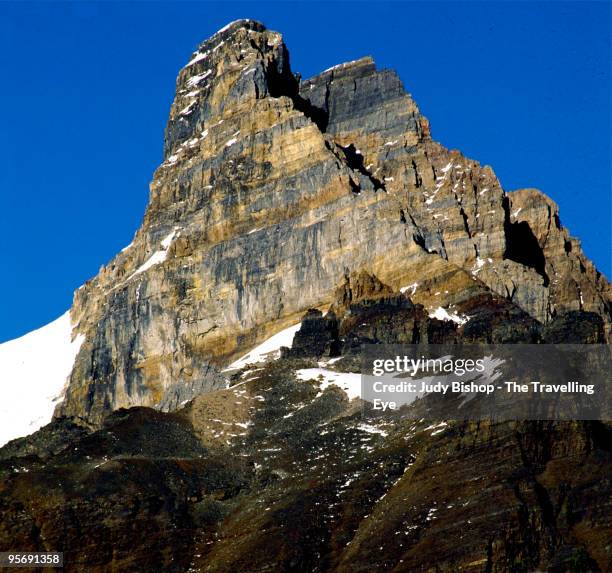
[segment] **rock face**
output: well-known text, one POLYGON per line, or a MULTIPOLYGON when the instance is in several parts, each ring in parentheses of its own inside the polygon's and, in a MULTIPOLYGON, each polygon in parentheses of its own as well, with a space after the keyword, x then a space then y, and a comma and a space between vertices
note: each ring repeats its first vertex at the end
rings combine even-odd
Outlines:
POLYGON ((584 256, 578 242, 561 225, 556 204, 537 191, 527 189, 505 193, 492 170, 443 147, 431 139, 429 125, 393 70, 377 70, 370 57, 343 64, 303 82, 294 74, 281 36, 258 23, 245 20, 233 23, 202 44, 179 74, 165 136, 164 160, 154 175, 144 221, 132 243, 75 294, 71 315, 77 332, 85 337, 64 400, 55 414, 81 416, 98 425, 107 413, 120 407, 143 406, 172 409, 191 396, 220 387, 216 369, 264 339, 299 320, 307 309, 326 309, 334 299, 335 290, 349 274, 365 270, 397 293, 401 288, 425 316, 436 309, 466 312, 488 299, 521 315, 525 323, 545 325, 568 312, 590 312, 603 324, 600 338, 610 337, 611 286, 584 256))

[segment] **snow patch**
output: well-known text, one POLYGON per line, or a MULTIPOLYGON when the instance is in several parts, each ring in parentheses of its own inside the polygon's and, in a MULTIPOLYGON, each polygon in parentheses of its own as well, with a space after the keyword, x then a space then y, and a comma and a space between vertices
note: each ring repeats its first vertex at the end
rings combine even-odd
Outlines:
POLYGON ((360 61, 359 59, 351 61, 335 65, 323 71, 322 73, 325 73, 333 70, 340 69, 347 67, 360 61))
POLYGON ((208 56, 208 51, 204 52, 197 52, 195 56, 184 66, 188 67, 204 59, 208 56))
POLYGON ((361 397, 361 373, 343 373, 330 370, 323 368, 308 368, 295 371, 299 380, 316 380, 322 377, 322 382, 320 388, 321 392, 331 385, 335 385, 344 391, 350 400, 361 397))
POLYGON ((323 367, 324 366, 332 365, 337 362, 343 359, 343 356, 340 356, 336 357, 318 362, 319 366, 323 367))
POLYGON ((404 293, 410 289, 411 290, 410 295, 414 295, 418 287, 418 283, 413 283, 413 284, 406 286, 400 288, 400 293, 404 293))
POLYGON ((173 240, 178 234, 178 228, 176 228, 161 241, 162 250, 157 251, 131 275, 122 283, 118 287, 126 283, 134 277, 163 262, 166 260, 168 250, 173 240))
POLYGON ((187 86, 192 87, 198 84, 212 74, 212 70, 207 70, 207 71, 201 74, 196 75, 190 78, 187 82, 187 86))
POLYGON ((483 267, 486 263, 487 262, 479 257, 477 257, 476 261, 473 268, 472 269, 472 275, 477 275, 478 273, 483 267))
POLYGON ((166 250, 169 248, 176 234, 177 230, 176 227, 172 232, 165 237, 161 242, 162 247, 166 250))
MULTIPOLYGON (((503 372, 497 368, 504 364, 506 360, 499 358, 495 358, 492 356, 484 356, 484 372, 474 380, 477 384, 491 384, 503 376, 503 372)), ((477 392, 461 392, 462 401, 458 407, 460 408, 480 394, 477 392)))
POLYGON ((240 132, 240 130, 239 130, 235 132, 230 140, 226 142, 225 147, 229 147, 237 142, 237 138, 236 137, 240 132))
POLYGON ((388 432, 376 426, 363 422, 357 425, 357 429, 361 430, 367 433, 374 434, 378 434, 383 436, 387 436, 388 432))
POLYGON ((423 429, 425 430, 423 431, 434 430, 430 435, 433 436, 438 434, 444 431, 448 425, 448 423, 444 421, 438 424, 434 425, 431 425, 423 429))
POLYGON ((295 333, 300 329, 302 323, 298 323, 283 330, 268 339, 234 362, 224 369, 224 372, 241 369, 247 365, 264 361, 270 358, 275 359, 280 357, 280 347, 291 347, 295 333))
POLYGON ((63 400, 63 391, 79 350, 84 340, 83 335, 77 335, 72 341, 71 313, 67 312, 46 326, 31 332, 17 339, 0 344, 0 446, 13 439, 31 434, 51 421, 55 406, 63 400))
POLYGON ((167 254, 165 250, 161 251, 157 251, 142 265, 129 277, 131 278, 139 274, 145 272, 152 267, 165 261, 167 254))
POLYGON ((185 115, 189 115, 193 110, 194 105, 195 107, 196 102, 192 101, 185 107, 180 111, 179 110, 179 115, 183 116, 185 115))
POLYGON ((442 307, 439 307, 429 314, 429 317, 444 321, 452 321, 460 325, 462 325, 469 321, 469 317, 465 315, 462 316, 455 313, 450 313, 442 307))
POLYGON ((214 35, 217 35, 222 33, 226 31, 231 27, 236 24, 241 23, 249 23, 253 21, 249 19, 238 19, 229 23, 217 31, 214 35))

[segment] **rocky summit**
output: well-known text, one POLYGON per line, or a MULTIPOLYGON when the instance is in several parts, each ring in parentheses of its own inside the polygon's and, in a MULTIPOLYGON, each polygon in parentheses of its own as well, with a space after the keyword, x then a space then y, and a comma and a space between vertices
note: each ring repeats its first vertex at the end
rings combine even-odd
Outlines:
POLYGON ((363 343, 608 343, 612 334, 612 288, 562 225, 556 203, 536 189, 504 190, 492 170, 434 141, 428 122, 393 70, 379 70, 370 57, 336 66, 306 81, 291 69, 289 53, 280 35, 251 20, 233 22, 201 44, 178 75, 164 142, 164 158, 153 177, 146 213, 132 243, 75 293, 71 314, 74 335, 82 339, 64 396, 51 424, 0 449, 0 550, 64 551, 65 571, 209 572, 454 572, 609 571, 611 567, 610 426, 603 422, 433 422, 399 413, 382 417, 359 400, 355 387, 363 343))
POLYGON ((159 406, 176 385, 196 385, 201 391, 215 388, 210 366, 221 367, 274 333, 296 323, 308 308, 326 309, 346 274, 366 270, 395 290, 405 289, 411 300, 431 311, 441 308, 460 313, 483 295, 500 298, 544 325, 569 312, 594 312, 603 319, 607 336, 611 331, 610 285, 585 257, 578 242, 563 228, 556 204, 534 188, 506 193, 492 170, 432 141, 429 125, 393 70, 378 71, 370 57, 341 65, 303 82, 291 69, 288 51, 280 35, 253 21, 238 21, 203 43, 179 74, 165 135, 164 160, 153 176, 145 219, 133 242, 76 293, 71 314, 76 332, 85 337, 59 415, 79 415, 98 423, 110 410, 131 406, 159 406))

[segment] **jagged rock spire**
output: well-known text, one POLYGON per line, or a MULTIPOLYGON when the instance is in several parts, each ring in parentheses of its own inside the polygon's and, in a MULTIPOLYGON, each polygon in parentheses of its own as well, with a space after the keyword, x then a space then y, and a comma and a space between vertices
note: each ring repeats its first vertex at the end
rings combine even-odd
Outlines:
POLYGON ((164 161, 155 173, 144 221, 133 242, 75 294, 72 316, 78 333, 85 336, 60 413, 75 414, 99 422, 109 410, 134 405, 162 406, 178 399, 177 384, 203 391, 219 383, 211 373, 272 334, 297 323, 307 309, 328 307, 345 275, 365 270, 396 291, 409 288, 410 298, 437 317, 469 312, 479 300, 499 297, 543 324, 568 311, 595 313, 610 329, 610 287, 562 226, 555 206, 538 192, 505 193, 493 170, 431 140, 428 123, 394 71, 377 69, 369 57, 335 67, 303 82, 293 74, 281 35, 252 20, 241 20, 228 25, 202 44, 180 72, 166 132, 164 161))
POLYGON ((287 50, 279 33, 267 30, 261 23, 251 20, 238 20, 225 27, 201 44, 177 77, 176 96, 171 108, 165 138, 165 158, 169 157, 190 139, 198 138, 213 120, 217 121, 237 111, 245 102, 270 96, 286 95, 297 92, 297 82, 291 73, 287 50))

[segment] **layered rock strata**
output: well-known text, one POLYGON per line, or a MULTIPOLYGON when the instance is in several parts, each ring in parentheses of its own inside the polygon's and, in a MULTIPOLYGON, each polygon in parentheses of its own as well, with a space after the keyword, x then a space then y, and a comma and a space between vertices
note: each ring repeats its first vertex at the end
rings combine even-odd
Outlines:
POLYGON ((283 328, 296 323, 307 309, 324 309, 332 302, 335 287, 350 273, 365 269, 395 290, 407 289, 413 302, 421 304, 427 312, 470 305, 470 299, 486 297, 502 298, 542 325, 569 311, 588 311, 602 317, 607 337, 610 329, 610 285, 585 257, 578 242, 561 225, 556 204, 538 191, 525 189, 506 194, 492 169, 432 141, 429 125, 393 70, 377 70, 370 57, 343 64, 303 82, 291 70, 288 51, 279 34, 254 21, 242 20, 231 24, 202 44, 179 74, 165 135, 164 160, 154 174, 145 218, 132 243, 75 293, 71 315, 77 332, 85 337, 58 415, 80 415, 98 424, 109 411, 125 406, 176 407, 184 398, 180 386, 204 392, 220 387, 216 369, 283 328))

